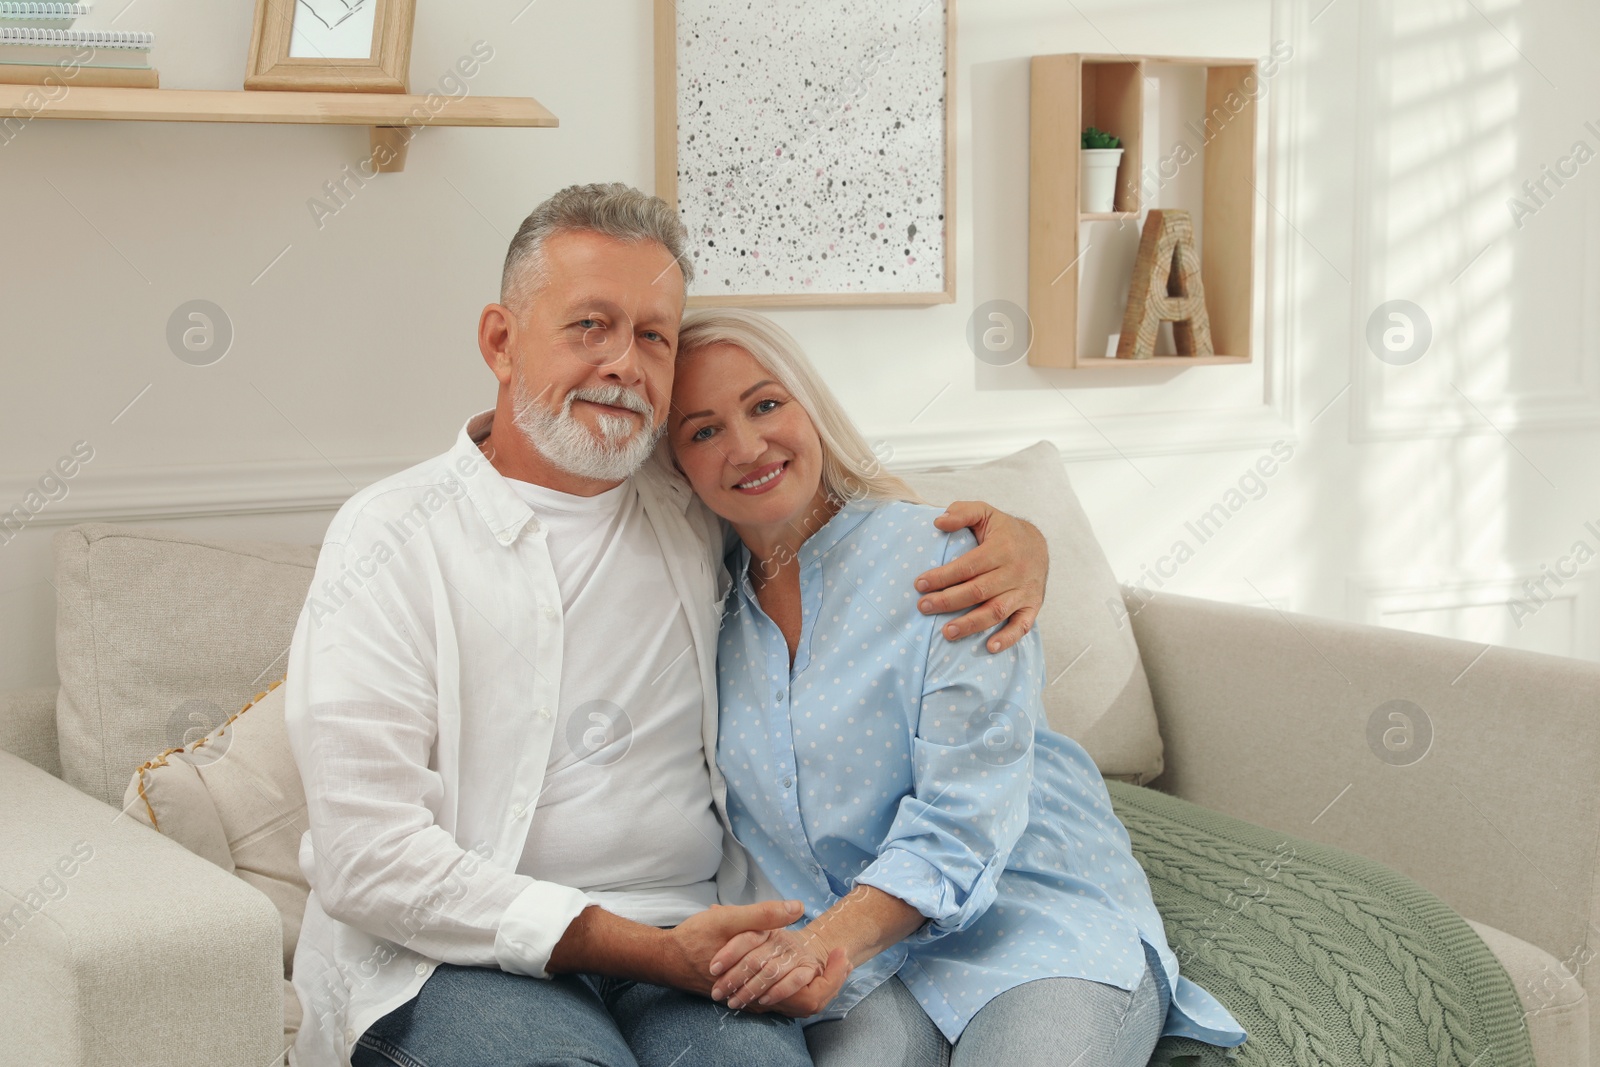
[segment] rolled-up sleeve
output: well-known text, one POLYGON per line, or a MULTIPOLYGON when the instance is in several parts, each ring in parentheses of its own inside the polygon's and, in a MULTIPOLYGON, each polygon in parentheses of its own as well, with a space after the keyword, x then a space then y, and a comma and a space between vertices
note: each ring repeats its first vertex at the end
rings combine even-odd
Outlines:
MULTIPOLYGON (((1035 631, 1004 652, 991 655, 984 646, 989 633, 975 634, 952 643, 937 630, 960 613, 932 617, 933 636, 930 641, 912 750, 913 790, 902 799, 876 859, 854 880, 903 899, 931 921, 907 940, 910 945, 925 943, 965 929, 978 920, 995 901, 998 880, 1028 821, 1033 772, 1033 736, 1041 711, 1042 649, 1035 631)), ((944 563, 976 543, 964 529, 948 538, 944 563)))
POLYGON ((301 854, 304 873, 328 916, 439 961, 544 977, 550 954, 573 918, 591 902, 580 890, 517 874, 486 840, 462 843, 436 820, 446 800, 443 777, 429 762, 440 730, 432 634, 433 607, 426 602, 436 582, 403 578, 409 567, 426 567, 426 559, 396 560, 358 583, 350 579, 358 560, 345 543, 367 543, 351 537, 325 543, 290 649, 285 705, 287 736, 305 788, 311 849, 301 854))

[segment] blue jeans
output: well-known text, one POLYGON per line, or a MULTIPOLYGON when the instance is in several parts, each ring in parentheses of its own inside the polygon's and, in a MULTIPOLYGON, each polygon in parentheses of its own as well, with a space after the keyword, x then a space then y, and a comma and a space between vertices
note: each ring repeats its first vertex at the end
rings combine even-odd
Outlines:
POLYGON ((1139 985, 1131 993, 1106 984, 1076 978, 1047 978, 1027 982, 995 997, 977 1012, 952 1047, 898 977, 890 977, 840 1019, 814 1024, 805 1031, 816 1067, 1145 1067, 1164 1028, 1169 999, 1155 951, 1145 945, 1147 967, 1139 985))
POLYGON ((559 975, 547 980, 512 974, 500 969, 440 964, 413 1000, 377 1020, 361 1035, 352 1051, 352 1067, 568 1067, 573 1064, 606 1067, 751 1067, 812 1067, 800 1026, 784 1016, 733 1011, 704 997, 642 982, 585 975, 559 975))

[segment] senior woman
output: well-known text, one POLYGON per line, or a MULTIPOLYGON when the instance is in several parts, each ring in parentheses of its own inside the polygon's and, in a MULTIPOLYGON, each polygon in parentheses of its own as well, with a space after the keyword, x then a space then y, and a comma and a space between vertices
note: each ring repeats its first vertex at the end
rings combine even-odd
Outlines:
POLYGON ((769 319, 739 310, 692 312, 683 323, 666 445, 696 494, 737 532, 718 658, 721 716, 716 759, 729 784, 728 806, 734 830, 775 892, 804 901, 804 920, 789 930, 735 937, 713 960, 714 996, 734 1007, 802 1014, 816 1067, 964 1064, 1142 1066, 1164 1033, 1235 1047, 1247 1036, 1217 1000, 1179 973, 1147 884, 1095 766, 1079 744, 1047 728, 1040 706, 1045 665, 1037 632, 1000 655, 986 652, 981 633, 954 643, 934 638, 946 618, 919 614, 905 577, 960 555, 974 540, 970 531, 938 532, 929 521, 937 512, 885 471, 789 335, 769 319))

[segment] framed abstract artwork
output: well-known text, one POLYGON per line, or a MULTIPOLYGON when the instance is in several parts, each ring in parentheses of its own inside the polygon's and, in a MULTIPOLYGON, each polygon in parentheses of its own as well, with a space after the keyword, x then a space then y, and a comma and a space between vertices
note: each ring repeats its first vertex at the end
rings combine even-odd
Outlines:
POLYGON ((245 83, 245 89, 406 93, 408 82, 415 0, 257 0, 245 83))
POLYGON ((690 305, 931 304, 954 301, 954 0, 773 0, 754 6, 746 0, 656 0, 656 194, 676 206, 687 229, 696 277, 690 288, 690 305))

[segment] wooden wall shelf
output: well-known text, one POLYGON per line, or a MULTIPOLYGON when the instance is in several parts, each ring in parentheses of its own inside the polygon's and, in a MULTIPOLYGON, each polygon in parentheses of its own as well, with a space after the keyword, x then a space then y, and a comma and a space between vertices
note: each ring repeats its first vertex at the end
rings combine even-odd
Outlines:
POLYGON ((262 123, 368 126, 373 149, 387 143, 394 158, 377 169, 387 172, 403 170, 406 142, 405 127, 448 126, 552 128, 558 126, 558 119, 535 99, 522 97, 453 97, 431 114, 425 96, 412 94, 233 90, 229 91, 93 87, 75 87, 56 101, 39 104, 39 86, 0 84, 0 118, 199 122, 262 123))
POLYGON ((1032 365, 1064 368, 1213 365, 1250 362, 1254 280, 1254 172, 1260 84, 1255 60, 1193 57, 1062 54, 1031 58, 1029 268, 1029 312, 1034 336, 1027 361, 1032 365), (1217 355, 1207 357, 1165 356, 1141 360, 1113 358, 1079 351, 1079 282, 1091 249, 1081 241, 1081 223, 1134 222, 1129 239, 1136 245, 1140 220, 1150 207, 1198 208, 1198 234, 1208 315, 1217 355), (1204 106, 1198 130, 1185 130, 1197 159, 1184 165, 1203 167, 1202 203, 1144 203, 1145 174, 1153 168, 1145 162, 1146 77, 1167 66, 1204 68, 1204 106), (1112 213, 1085 213, 1080 208, 1079 165, 1081 131, 1091 124, 1118 136, 1124 144, 1112 213))

